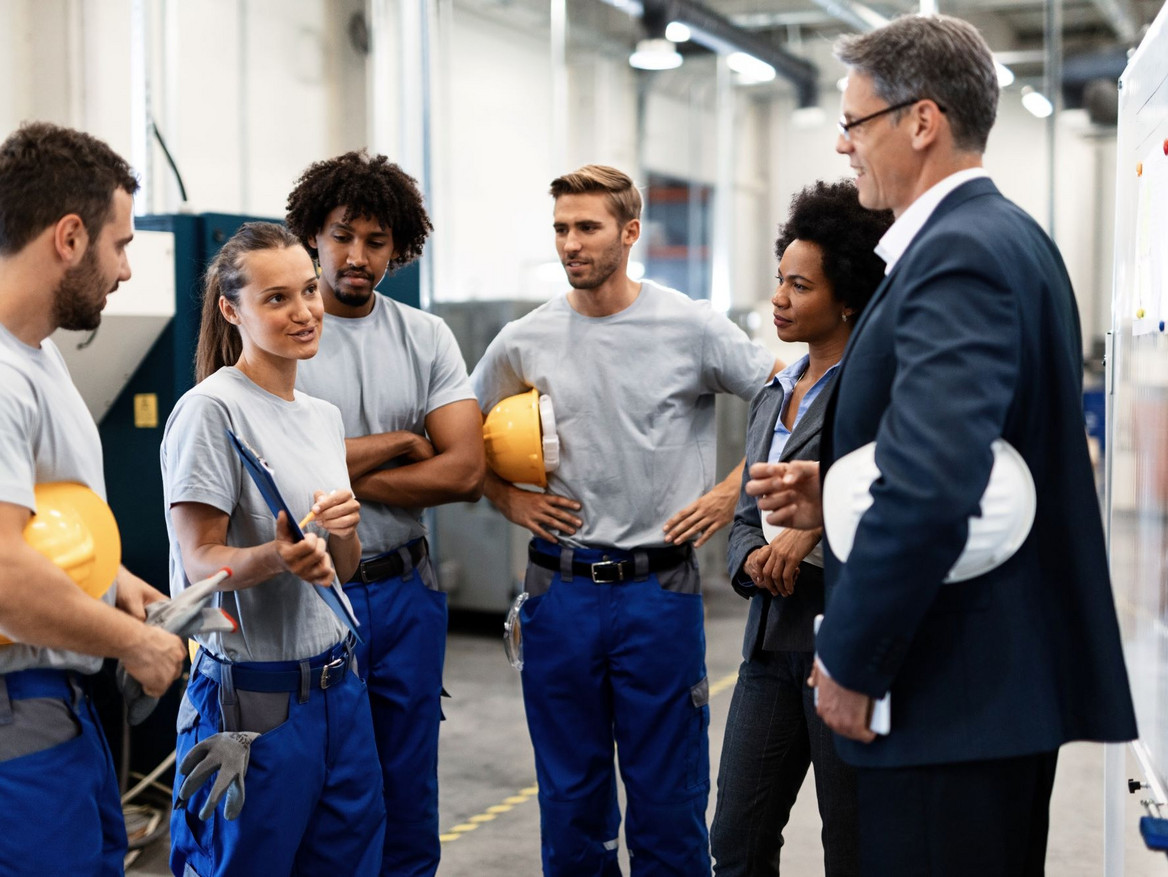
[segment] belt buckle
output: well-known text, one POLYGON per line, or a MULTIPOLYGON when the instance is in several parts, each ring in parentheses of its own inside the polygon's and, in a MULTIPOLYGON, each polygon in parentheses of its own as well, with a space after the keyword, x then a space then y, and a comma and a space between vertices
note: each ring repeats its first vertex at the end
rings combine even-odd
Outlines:
POLYGON ((617 583, 624 580, 623 566, 621 561, 601 561, 590 565, 591 576, 594 583, 603 584, 617 583))
POLYGON ((322 690, 328 689, 332 685, 341 678, 344 674, 334 679, 331 671, 345 667, 347 663, 347 656, 341 656, 328 663, 322 667, 320 686, 322 690))

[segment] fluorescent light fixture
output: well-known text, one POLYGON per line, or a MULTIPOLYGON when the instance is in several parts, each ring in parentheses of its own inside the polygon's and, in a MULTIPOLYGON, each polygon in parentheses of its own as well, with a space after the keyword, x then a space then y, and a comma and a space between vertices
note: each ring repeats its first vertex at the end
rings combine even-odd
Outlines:
POLYGON ((998 81, 1000 88, 1005 88, 1011 85, 1015 81, 1015 76, 1011 69, 995 59, 994 63, 998 81))
POLYGON ((738 84, 754 84, 772 81, 776 75, 775 69, 769 64, 745 52, 732 52, 727 57, 727 64, 731 70, 738 74, 738 84))
POLYGON ((674 43, 683 43, 689 41, 692 35, 690 28, 685 24, 679 21, 672 21, 666 26, 664 34, 666 39, 674 43))
POLYGON ((645 39, 638 42, 635 50, 629 57, 629 64, 634 68, 646 70, 662 70, 678 68, 682 63, 682 57, 676 50, 673 43, 666 39, 645 39))
POLYGON ((1022 88, 1022 104, 1033 116, 1040 118, 1045 118, 1050 116, 1053 111, 1053 105, 1047 97, 1029 86, 1022 88))

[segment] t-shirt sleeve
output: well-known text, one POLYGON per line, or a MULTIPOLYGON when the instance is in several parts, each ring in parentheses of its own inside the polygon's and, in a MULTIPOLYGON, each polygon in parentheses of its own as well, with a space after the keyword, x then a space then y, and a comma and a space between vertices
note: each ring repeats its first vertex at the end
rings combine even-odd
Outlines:
POLYGON ((163 442, 163 451, 166 463, 164 488, 165 502, 169 506, 182 502, 196 502, 206 504, 228 514, 233 512, 240 496, 243 475, 242 466, 226 432, 230 425, 228 413, 222 403, 208 396, 193 394, 181 399, 168 422, 163 442))
POLYGON ((463 358, 453 333, 444 322, 438 321, 436 325, 435 340, 435 352, 432 362, 428 397, 426 401, 426 414, 453 402, 476 398, 470 383, 463 358))
POLYGON ((37 431, 38 415, 35 397, 26 377, 10 366, 0 364, 0 385, 4 388, 0 396, 0 500, 35 510, 34 486, 36 478, 36 467, 33 453, 33 441, 37 431))
POLYGON ((475 395, 483 412, 488 412, 502 399, 525 391, 529 387, 523 380, 516 363, 512 357, 518 357, 518 349, 513 339, 513 324, 507 324, 492 341, 471 375, 470 380, 475 395))
POLYGON ((764 348, 750 339, 744 331, 721 314, 710 309, 705 316, 703 336, 703 389, 709 392, 731 393, 749 402, 769 376, 776 359, 764 348))

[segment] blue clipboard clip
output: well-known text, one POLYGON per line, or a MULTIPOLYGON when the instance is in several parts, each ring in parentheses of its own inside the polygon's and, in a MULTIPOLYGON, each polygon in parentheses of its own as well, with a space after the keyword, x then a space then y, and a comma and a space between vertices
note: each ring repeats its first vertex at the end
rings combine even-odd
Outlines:
MULTIPOLYGON (((304 534, 276 485, 272 469, 250 444, 227 428, 225 430, 245 469, 260 492, 274 517, 284 511, 294 542, 303 541, 304 534)), ((315 590, 329 607, 360 642, 364 642, 356 629, 361 625, 342 598, 339 583, 335 577, 333 583, 328 588, 313 586, 315 590)))

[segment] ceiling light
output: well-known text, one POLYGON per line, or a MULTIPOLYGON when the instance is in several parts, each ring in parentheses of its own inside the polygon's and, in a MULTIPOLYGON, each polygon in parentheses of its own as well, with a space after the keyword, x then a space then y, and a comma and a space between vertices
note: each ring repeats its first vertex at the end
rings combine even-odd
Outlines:
POLYGON ((673 43, 666 39, 645 39, 638 42, 635 51, 629 56, 629 64, 634 68, 646 70, 661 70, 678 68, 682 63, 682 57, 676 50, 673 43))
POLYGON ((1047 97, 1029 86, 1022 88, 1022 104, 1033 116, 1040 118, 1045 118, 1050 116, 1053 111, 1053 105, 1047 97))
POLYGON ((689 41, 692 35, 689 27, 684 23, 677 21, 673 21, 666 26, 664 34, 666 39, 674 43, 683 43, 689 41))
POLYGON ((727 56, 727 64, 731 70, 738 74, 738 83, 743 84, 756 84, 770 81, 775 78, 776 72, 773 66, 745 52, 733 52, 727 56))
POLYGON ((1012 84, 1016 77, 1010 68, 994 59, 995 70, 996 70, 999 87, 1004 89, 1012 84))

